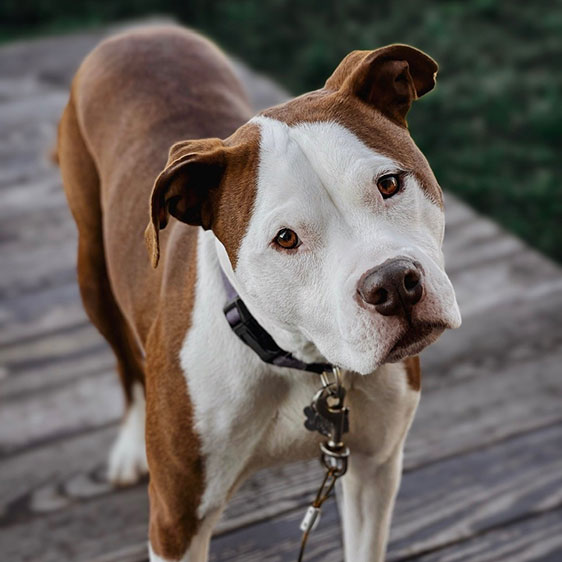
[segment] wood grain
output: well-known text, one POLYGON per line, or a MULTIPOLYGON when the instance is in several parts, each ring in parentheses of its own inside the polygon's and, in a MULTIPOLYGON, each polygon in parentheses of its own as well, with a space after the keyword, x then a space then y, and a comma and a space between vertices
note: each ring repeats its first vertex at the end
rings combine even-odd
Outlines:
POLYGON ((528 518, 490 530, 462 543, 457 543, 447 548, 441 549, 427 555, 414 558, 422 562, 494 562, 501 560, 512 562, 559 562, 562 558, 562 510, 557 509, 536 517, 528 518))

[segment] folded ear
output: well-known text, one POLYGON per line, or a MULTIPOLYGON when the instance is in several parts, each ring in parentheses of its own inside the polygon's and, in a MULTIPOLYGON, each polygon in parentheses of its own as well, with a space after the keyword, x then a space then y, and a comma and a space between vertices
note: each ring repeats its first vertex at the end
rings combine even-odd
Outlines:
POLYGON ((354 51, 346 56, 326 83, 325 88, 332 90, 338 90, 354 96, 371 105, 401 126, 407 127, 406 116, 413 101, 433 89, 438 66, 433 59, 421 51, 410 46, 395 44, 372 51, 354 51))
POLYGON ((150 220, 145 231, 145 239, 153 267, 158 265, 160 252, 159 243, 159 231, 167 225, 170 215, 187 224, 204 226, 205 230, 211 228, 213 219, 212 202, 212 190, 219 186, 226 166, 226 161, 223 142, 215 138, 178 142, 171 147, 167 164, 154 183, 150 203, 150 220))

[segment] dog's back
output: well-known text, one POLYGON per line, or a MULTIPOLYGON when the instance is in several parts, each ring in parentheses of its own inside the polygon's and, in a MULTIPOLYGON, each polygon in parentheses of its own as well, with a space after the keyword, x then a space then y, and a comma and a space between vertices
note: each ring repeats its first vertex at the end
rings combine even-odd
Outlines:
POLYGON ((164 165, 169 148, 174 142, 187 138, 226 137, 248 119, 250 111, 241 85, 235 77, 227 60, 216 47, 199 35, 174 27, 160 27, 131 31, 105 41, 85 59, 74 80, 70 100, 60 125, 58 153, 66 192, 81 235, 91 237, 93 228, 102 224, 101 232, 105 246, 105 260, 109 265, 109 277, 117 300, 124 308, 134 300, 142 300, 142 294, 132 295, 131 290, 145 293, 140 281, 158 276, 146 276, 149 265, 142 238, 148 215, 149 194, 155 178, 164 165), (142 276, 138 265, 143 266, 142 276), (134 288, 129 282, 135 280, 134 288))
MULTIPOLYGON (((144 379, 143 347, 159 306, 156 298, 164 275, 185 276, 193 255, 197 228, 193 229, 192 236, 184 236, 183 259, 177 260, 173 272, 152 271, 143 240, 143 233, 148 220, 149 200, 154 180, 165 164, 169 148, 174 142, 187 138, 226 137, 249 118, 250 110, 244 90, 224 55, 211 43, 199 35, 177 27, 167 26, 133 30, 104 41, 84 60, 73 81, 70 98, 59 125, 57 156, 68 201, 78 228, 78 280, 85 309, 92 321, 111 345, 118 358, 118 367, 129 407, 134 401, 134 382, 144 379)), ((137 475, 119 467, 116 460, 109 476, 118 483, 134 480, 137 475)), ((175 228, 190 228, 180 224, 171 226, 162 238, 163 251, 175 228)))

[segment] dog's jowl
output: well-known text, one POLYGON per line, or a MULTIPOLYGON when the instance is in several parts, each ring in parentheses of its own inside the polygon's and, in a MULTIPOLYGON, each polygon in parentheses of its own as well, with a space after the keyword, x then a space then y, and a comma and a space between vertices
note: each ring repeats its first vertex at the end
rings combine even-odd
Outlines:
POLYGON ((419 400, 420 374, 416 354, 461 321, 454 292, 445 272, 441 247, 444 228, 442 192, 428 164, 410 137, 405 117, 413 101, 433 89, 437 66, 429 56, 404 44, 350 53, 321 88, 253 116, 243 89, 224 55, 203 37, 177 27, 154 27, 131 31, 103 42, 87 57, 76 74, 59 129, 58 154, 65 190, 79 233, 78 278, 85 311, 114 350, 128 408, 109 462, 109 478, 117 485, 132 483, 149 470, 150 519, 149 544, 151 561, 206 561, 213 528, 233 492, 252 472, 277 462, 317 457, 321 436, 304 430, 302 410, 319 386, 318 377, 298 366, 325 363, 341 368, 351 415, 346 441, 352 451, 343 484, 342 514, 347 562, 383 561, 393 505, 400 479, 403 444, 419 400), (268 362, 234 333, 222 309, 234 291, 257 325, 286 353, 282 362, 268 362))

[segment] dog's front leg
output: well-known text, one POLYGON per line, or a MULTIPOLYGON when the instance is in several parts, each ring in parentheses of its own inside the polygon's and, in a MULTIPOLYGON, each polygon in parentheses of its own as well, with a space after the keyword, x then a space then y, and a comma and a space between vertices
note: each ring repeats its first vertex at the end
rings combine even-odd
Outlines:
POLYGON ((149 533, 150 562, 207 562, 209 545, 214 526, 220 516, 224 502, 217 499, 214 509, 201 514, 199 510, 206 483, 205 464, 199 434, 196 430, 193 406, 177 351, 166 345, 170 339, 164 322, 158 319, 152 331, 147 346, 146 393, 146 447, 150 478, 149 488, 150 510, 149 533))
POLYGON ((343 489, 343 506, 342 513, 344 533, 345 562, 384 562, 392 513, 396 496, 400 483, 402 467, 402 443, 382 465, 376 462, 375 458, 354 452, 350 457, 348 472, 342 479, 343 489))
MULTIPOLYGON (((189 547, 179 560, 179 562, 208 562, 210 544, 214 528, 222 513, 224 507, 220 507, 208 515, 202 520, 195 535, 190 540, 189 547)), ((168 562, 171 560, 177 562, 178 558, 169 559, 159 556, 154 550, 149 540, 149 562, 168 562)))

